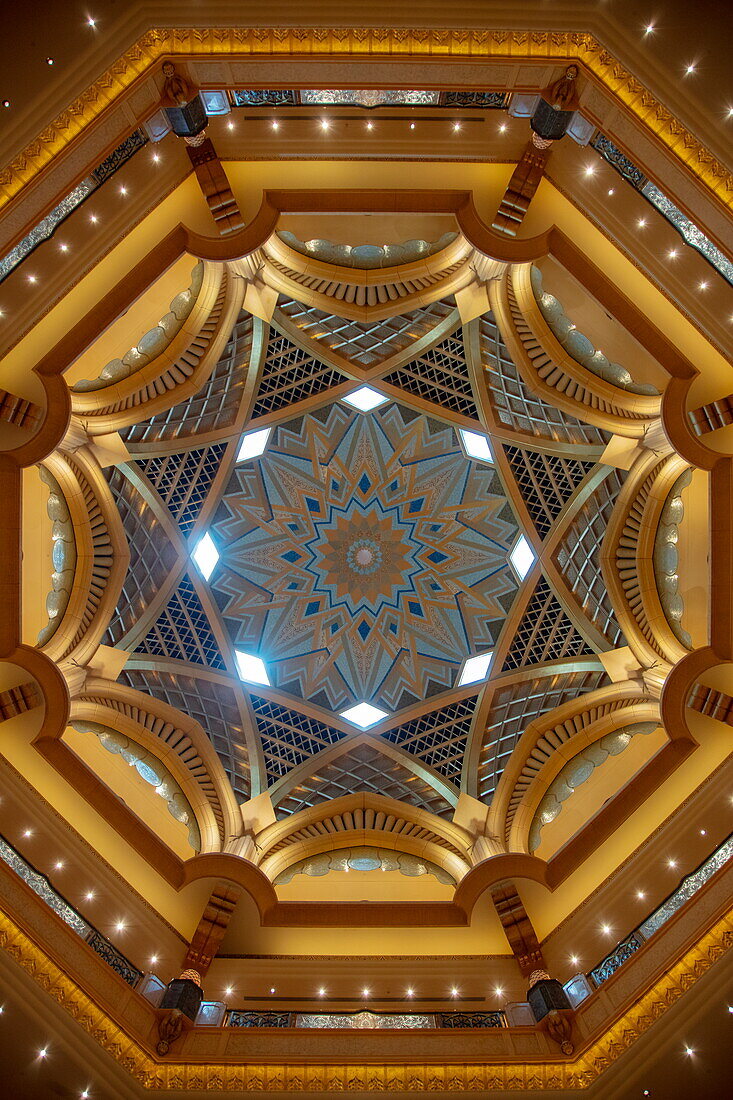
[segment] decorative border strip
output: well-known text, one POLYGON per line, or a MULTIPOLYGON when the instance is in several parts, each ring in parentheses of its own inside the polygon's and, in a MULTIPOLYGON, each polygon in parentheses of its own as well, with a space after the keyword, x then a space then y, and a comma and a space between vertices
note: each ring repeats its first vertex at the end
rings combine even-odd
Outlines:
POLYGON ((630 72, 591 33, 572 31, 531 31, 370 28, 203 28, 153 28, 140 37, 108 70, 62 112, 0 173, 0 210, 9 201, 158 61, 168 57, 257 56, 267 58, 306 56, 317 58, 353 56, 502 59, 508 61, 574 61, 580 64, 675 155, 725 207, 733 206, 733 174, 630 72))
POLYGON ((539 1091, 558 1089, 586 1089, 733 946, 731 914, 724 916, 576 1061, 496 1063, 466 1064, 319 1064, 158 1063, 62 970, 5 914, 0 912, 0 946, 72 1017, 144 1088, 160 1090, 261 1091, 396 1091, 485 1092, 500 1089, 539 1091))

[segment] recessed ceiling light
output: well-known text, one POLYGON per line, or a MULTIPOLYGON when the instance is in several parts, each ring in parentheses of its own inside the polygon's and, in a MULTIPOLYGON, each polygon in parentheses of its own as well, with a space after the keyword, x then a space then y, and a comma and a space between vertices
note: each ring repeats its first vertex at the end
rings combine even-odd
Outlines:
POLYGON ((46 57, 46 64, 50 66, 54 65, 54 60, 53 58, 49 56, 50 57, 46 57))
POLYGON ((579 959, 577 956, 573 955, 570 960, 572 965, 575 966, 579 965, 579 959))
POLYGON ((410 124, 410 129, 413 130, 415 129, 415 124, 416 123, 412 122, 410 124))
POLYGON ((11 101, 8 99, 4 99, 2 102, 4 108, 9 109, 11 105, 11 101))
POLYGON ((707 289, 709 285, 707 281, 703 281, 699 283, 699 288, 702 292, 703 291, 707 289))
POLYGON ((343 401, 349 404, 363 412, 367 412, 373 410, 390 399, 368 386, 364 386, 351 393, 343 397, 343 401))
POLYGON ((686 66, 685 75, 691 75, 696 71, 696 67, 695 63, 691 63, 686 66))
POLYGON ((68 250, 68 245, 65 243, 60 243, 59 245, 60 251, 65 252, 69 251, 68 250))
POLYGON ((690 1057, 694 1054, 694 1050, 688 1046, 686 1046, 685 1049, 685 1054, 689 1057, 690 1057))
POLYGON ((207 531, 198 542, 192 556, 205 580, 209 579, 220 557, 219 553, 209 533, 207 531))
POLYGON ((466 659, 463 666, 458 682, 458 687, 472 684, 486 679, 493 656, 493 651, 488 651, 466 659))
POLYGON ((271 126, 273 130, 278 130, 279 126, 279 121, 275 119, 273 119, 271 123, 271 126))
POLYGON ((263 661, 258 656, 247 654, 242 651, 234 649, 234 653, 240 678, 245 682, 265 685, 269 686, 270 682, 266 667, 263 661))
POLYGON ((60 870, 64 868, 64 863, 62 860, 58 860, 55 864, 55 868, 56 870, 60 870))
POLYGON ((669 858, 667 862, 668 862, 668 866, 672 869, 676 868, 676 861, 677 860, 669 858))
POLYGON ((517 541, 509 556, 509 560, 519 576, 523 581, 535 561, 535 554, 525 536, 521 535, 517 541))
POLYGON ((678 250, 676 249, 671 249, 668 253, 668 258, 670 259, 674 259, 676 258, 678 254, 678 250))
POLYGON ((95 895, 93 891, 88 891, 85 895, 86 900, 89 901, 93 900, 95 895))
POLYGON ((498 987, 495 989, 495 993, 498 997, 503 995, 503 989, 498 987))
POLYGON ((453 130, 458 132, 461 128, 461 123, 459 122, 454 122, 453 125, 453 130))
POLYGON ((371 131, 373 129, 374 125, 373 121, 369 120, 368 120, 366 124, 366 126, 367 130, 371 131))
POLYGON ((584 172, 586 176, 590 176, 595 173, 596 167, 594 164, 589 164, 585 166, 584 172))
POLYGON ((245 434, 242 438, 238 452, 236 461, 241 462, 259 456, 265 451, 272 429, 268 427, 263 429, 245 434))
POLYGON ((233 992, 233 987, 229 986, 227 986, 224 992, 227 997, 231 996, 233 992))
POLYGON ((610 188, 607 193, 609 195, 607 196, 612 196, 615 194, 615 190, 614 188, 610 188))
POLYGON ((647 222, 645 218, 640 218, 637 223, 638 227, 641 228, 645 228, 647 224, 647 222))
POLYGON ((127 190, 125 186, 120 186, 119 190, 121 195, 126 196, 127 194, 127 190))
POLYGON ((274 994, 276 992, 275 987, 271 987, 270 990, 270 994, 274 994))
POLYGON ((648 24, 645 28, 645 32, 644 30, 645 35, 648 35, 654 32, 655 29, 654 24, 648 24))
POLYGON ((637 898, 640 900, 644 900, 645 896, 644 892, 638 889, 637 894, 637 898))
POLYGON ((25 830, 24 831, 23 836, 26 838, 30 838, 32 835, 33 830, 29 828, 25 830))
POLYGON ((369 997, 370 992, 369 988, 365 987, 362 991, 362 995, 365 997, 369 997))
POLYGON ((459 429, 459 434, 465 450, 469 456, 478 460, 490 463, 494 461, 488 438, 484 435, 479 433, 463 429, 459 429))
POLYGON ((361 702, 356 705, 341 713, 341 717, 363 729, 369 728, 380 721, 387 716, 387 713, 365 702, 361 702))
POLYGON ((150 959, 150 963, 153 965, 157 964, 158 960, 158 956, 157 955, 153 955, 150 959))
POLYGON ((318 995, 321 997, 325 996, 326 992, 325 988, 321 987, 318 992, 318 995))
POLYGON ((700 834, 701 836, 705 836, 706 834, 706 830, 704 829, 700 829, 700 834))
POLYGON ((499 127, 499 132, 501 133, 505 133, 507 129, 507 124, 505 123, 501 123, 499 127))
POLYGON ((124 921, 121 920, 116 923, 115 928, 117 932, 123 932, 126 926, 124 921))
POLYGON ((320 123, 320 128, 324 131, 328 130, 330 126, 330 121, 327 119, 322 119, 320 123))
POLYGON ((90 216, 90 220, 93 224, 97 224, 98 218, 96 214, 91 214, 90 216))
POLYGON ((158 153, 154 152, 152 156, 152 160, 156 164, 160 162, 160 157, 158 153))
POLYGON ((459 992, 457 988, 453 987, 451 990, 451 996, 456 997, 457 997, 459 992))
POLYGON ((604 935, 610 935, 612 930, 611 929, 609 925, 605 924, 603 924, 601 930, 604 935))
POLYGON ((35 275, 29 274, 27 277, 28 282, 34 284, 37 282, 37 278, 35 275))
POLYGON ((48 1050, 47 1052, 47 1048, 41 1048, 38 1052, 38 1057, 39 1059, 43 1059, 47 1056, 48 1050))
POLYGON ((92 28, 96 28, 96 21, 93 17, 88 17, 87 20, 87 25, 92 28))

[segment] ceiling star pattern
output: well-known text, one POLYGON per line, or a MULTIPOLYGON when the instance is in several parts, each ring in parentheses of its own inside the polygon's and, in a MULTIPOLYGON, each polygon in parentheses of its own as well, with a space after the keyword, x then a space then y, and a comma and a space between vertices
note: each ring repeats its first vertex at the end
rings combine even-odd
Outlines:
POLYGON ((493 648, 518 586, 507 558, 519 530, 494 469, 466 457, 451 426, 393 402, 367 416, 336 403, 277 427, 262 458, 237 466, 227 486, 211 531, 222 558, 211 584, 233 646, 265 659, 272 683, 289 695, 311 700, 334 712, 364 700, 392 712, 453 686, 464 657, 493 648))

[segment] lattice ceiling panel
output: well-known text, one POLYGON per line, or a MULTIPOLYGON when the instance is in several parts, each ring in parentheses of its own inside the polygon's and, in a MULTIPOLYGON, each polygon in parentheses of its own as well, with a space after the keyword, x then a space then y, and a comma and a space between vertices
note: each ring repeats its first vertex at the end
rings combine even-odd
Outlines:
POLYGON ((290 298, 280 302, 280 309, 302 332, 315 342, 364 368, 377 366, 428 334, 449 315, 454 307, 453 300, 439 301, 404 314, 377 321, 350 321, 324 312, 312 306, 306 306, 290 298))
POLYGON ((250 314, 242 311, 232 331, 224 351, 212 373, 199 391, 187 400, 148 420, 144 420, 120 433, 133 450, 136 443, 165 442, 207 432, 229 429, 236 419, 248 374, 252 346, 253 320, 250 314))
POLYGON ((345 736, 342 732, 315 719, 280 705, 272 701, 252 694, 250 700, 262 746, 268 782, 274 782, 307 759, 340 740, 345 736))
POLYGON ((595 690, 605 681, 607 675, 601 670, 559 673, 501 687, 495 691, 487 721, 478 766, 478 797, 487 801, 491 799, 516 744, 531 721, 579 695, 595 690))
POLYGON ((240 801, 246 801, 250 796, 250 765, 240 713, 232 690, 223 685, 210 682, 202 678, 150 669, 126 668, 119 679, 136 690, 146 693, 166 703, 194 719, 200 724, 212 743, 232 784, 235 794, 240 801))
POLYGON ((562 609, 543 576, 538 582, 514 637, 503 666, 503 672, 538 663, 589 654, 593 651, 562 609))
POLYGON ((139 465, 141 469, 161 497, 185 537, 189 534, 208 494, 212 482, 217 473, 226 448, 225 442, 202 448, 194 449, 178 454, 151 457, 139 465))
POLYGON ((461 329, 439 344, 423 353, 407 365, 385 376, 384 380, 408 393, 471 418, 478 419, 465 353, 461 329))
POLYGON ((278 819, 325 801, 362 791, 400 800, 445 818, 452 818, 453 808, 444 797, 428 784, 399 763, 379 751, 378 747, 367 744, 360 744, 337 758, 304 780, 279 803, 276 809, 278 819))
POLYGON ((150 507, 118 467, 109 467, 104 471, 122 520, 130 554, 130 567, 125 576, 121 593, 107 631, 105 644, 117 646, 139 618, 168 576, 176 563, 178 555, 163 526, 150 507))
POLYGON ((165 608, 136 651, 137 653, 185 661, 222 670, 226 667, 207 617, 189 577, 184 576, 165 608))
POLYGON ((512 429, 544 439, 603 447, 610 438, 610 433, 584 423, 544 402, 525 385, 505 345, 492 313, 488 313, 480 319, 480 338, 481 358, 492 403, 499 422, 512 429))
POLYGON ((606 638, 611 646, 617 646, 622 637, 606 588, 601 565, 601 545, 616 500, 624 479, 623 472, 613 468, 596 489, 593 494, 574 519, 567 531, 557 555, 557 560, 565 579, 588 616, 606 638))
POLYGON ((476 706, 476 696, 414 719, 382 734, 383 738, 416 757, 452 782, 459 785, 468 735, 476 706))
POLYGON ((324 365, 273 329, 271 330, 256 400, 252 412, 252 417, 256 418, 288 407, 298 401, 322 393, 346 380, 346 376, 340 372, 324 365))
POLYGON ((538 534, 544 539, 551 531, 555 521, 575 490, 595 467, 595 462, 572 459, 505 445, 504 450, 515 478, 538 534))

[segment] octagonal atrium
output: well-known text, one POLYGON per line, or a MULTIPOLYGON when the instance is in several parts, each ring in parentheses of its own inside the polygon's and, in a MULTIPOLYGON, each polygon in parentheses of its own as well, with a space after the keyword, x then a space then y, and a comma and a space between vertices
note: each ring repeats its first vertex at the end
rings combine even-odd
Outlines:
POLYGON ((676 10, 664 43, 603 6, 530 4, 514 15, 482 3, 451 27, 435 14, 416 32, 401 7, 365 25, 323 8, 312 18, 218 7, 209 24, 197 5, 132 3, 125 19, 103 0, 70 28, 56 5, 45 5, 53 104, 19 61, 39 51, 24 15, 7 75, 8 156, 0 178, 1 443, 4 498, 0 798, 0 1065, 12 1097, 203 1097, 234 1092, 387 1094, 720 1097, 725 1091, 733 939, 730 738, 733 715, 733 371, 731 367, 730 150, 712 119, 724 87, 715 67, 715 4, 705 32, 676 10), (710 54, 701 100, 682 97, 675 68, 695 34, 710 54))

